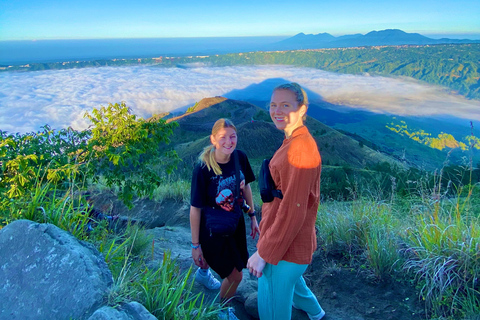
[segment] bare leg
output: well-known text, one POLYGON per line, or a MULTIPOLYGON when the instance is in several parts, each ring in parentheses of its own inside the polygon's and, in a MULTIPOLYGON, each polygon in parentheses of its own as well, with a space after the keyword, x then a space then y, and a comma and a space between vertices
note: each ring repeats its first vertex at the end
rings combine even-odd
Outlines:
POLYGON ((227 300, 234 296, 243 276, 243 273, 235 268, 234 268, 230 275, 225 278, 222 282, 220 290, 220 298, 222 301, 227 300))

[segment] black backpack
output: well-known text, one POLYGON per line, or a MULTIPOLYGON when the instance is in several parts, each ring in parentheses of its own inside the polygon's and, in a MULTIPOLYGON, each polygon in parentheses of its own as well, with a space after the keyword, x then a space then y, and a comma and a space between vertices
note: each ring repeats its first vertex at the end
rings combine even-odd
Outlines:
POLYGON ((283 199, 283 195, 281 190, 276 189, 274 182, 269 169, 269 165, 270 159, 264 159, 261 166, 258 184, 260 190, 261 198, 264 203, 273 201, 274 197, 278 198, 283 199))

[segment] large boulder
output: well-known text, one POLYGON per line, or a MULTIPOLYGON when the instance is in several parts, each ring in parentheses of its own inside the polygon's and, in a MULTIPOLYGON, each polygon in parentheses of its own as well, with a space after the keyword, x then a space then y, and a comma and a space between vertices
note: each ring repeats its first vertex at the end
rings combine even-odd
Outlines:
POLYGON ((2 282, 0 286, 0 319, 20 320, 37 319, 74 319, 78 320, 87 319, 96 310, 104 304, 107 290, 113 282, 112 275, 104 261, 104 257, 90 244, 80 241, 70 234, 51 224, 40 224, 26 220, 17 220, 0 230, 0 278, 2 282))

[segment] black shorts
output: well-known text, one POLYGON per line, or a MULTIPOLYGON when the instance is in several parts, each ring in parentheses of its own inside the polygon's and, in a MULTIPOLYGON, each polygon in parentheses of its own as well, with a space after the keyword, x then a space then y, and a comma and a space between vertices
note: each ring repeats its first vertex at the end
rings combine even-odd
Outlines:
POLYGON ((230 275, 235 267, 239 272, 246 267, 248 261, 249 255, 247 248, 245 221, 244 216, 241 216, 235 233, 231 236, 224 237, 220 236, 210 235, 210 232, 206 229, 203 214, 202 216, 200 227, 200 242, 204 258, 212 269, 223 279, 230 275))

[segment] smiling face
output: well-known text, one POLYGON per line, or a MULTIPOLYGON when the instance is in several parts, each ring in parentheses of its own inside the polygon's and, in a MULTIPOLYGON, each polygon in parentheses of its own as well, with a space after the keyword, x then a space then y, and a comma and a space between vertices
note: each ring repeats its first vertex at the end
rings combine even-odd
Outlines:
POLYGON ((230 157, 231 153, 235 150, 237 143, 237 134, 234 128, 230 127, 222 128, 214 135, 210 135, 211 142, 215 148, 215 156, 216 160, 220 163, 227 162, 230 157))
POLYGON ((283 130, 287 138, 290 137, 291 133, 297 128, 303 126, 303 117, 306 112, 306 105, 298 105, 295 93, 289 90, 284 89, 274 90, 272 95, 269 109, 271 118, 278 129, 283 130))

